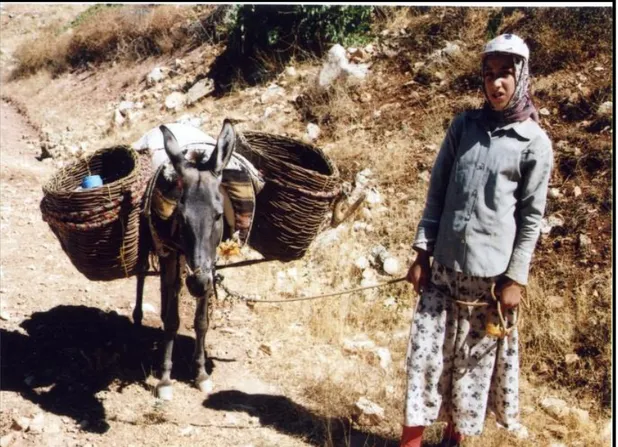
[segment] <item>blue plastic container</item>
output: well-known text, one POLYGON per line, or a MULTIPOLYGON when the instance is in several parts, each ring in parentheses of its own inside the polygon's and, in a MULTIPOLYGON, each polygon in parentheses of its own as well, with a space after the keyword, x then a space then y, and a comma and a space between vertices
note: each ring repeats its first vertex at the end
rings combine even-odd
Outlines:
POLYGON ((82 182, 81 187, 85 189, 89 189, 97 187, 104 185, 103 184, 102 178, 98 175, 92 175, 84 178, 82 182))

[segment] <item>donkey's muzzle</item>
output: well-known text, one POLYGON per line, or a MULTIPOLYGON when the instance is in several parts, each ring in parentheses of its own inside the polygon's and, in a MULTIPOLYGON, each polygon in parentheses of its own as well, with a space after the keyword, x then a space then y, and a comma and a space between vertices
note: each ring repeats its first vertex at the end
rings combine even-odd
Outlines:
POLYGON ((190 275, 186 278, 186 284, 189 291, 192 296, 196 297, 200 297, 205 296, 208 291, 212 285, 212 275, 205 273, 196 274, 190 275))

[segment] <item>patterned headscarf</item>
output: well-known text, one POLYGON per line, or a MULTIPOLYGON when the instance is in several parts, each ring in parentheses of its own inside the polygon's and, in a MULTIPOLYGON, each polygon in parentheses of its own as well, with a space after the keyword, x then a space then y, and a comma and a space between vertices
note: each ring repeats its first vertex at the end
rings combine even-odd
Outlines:
MULTIPOLYGON (((487 118, 493 122, 506 124, 514 122, 524 121, 529 117, 538 123, 539 119, 538 113, 532 101, 528 91, 529 85, 529 69, 527 60, 518 56, 507 54, 512 57, 515 70, 515 91, 508 105, 501 111, 496 111, 492 107, 485 90, 485 84, 483 81, 483 91, 486 99, 483 110, 487 118)), ((484 80, 484 72, 486 57, 484 57, 482 63, 482 75, 484 80)))

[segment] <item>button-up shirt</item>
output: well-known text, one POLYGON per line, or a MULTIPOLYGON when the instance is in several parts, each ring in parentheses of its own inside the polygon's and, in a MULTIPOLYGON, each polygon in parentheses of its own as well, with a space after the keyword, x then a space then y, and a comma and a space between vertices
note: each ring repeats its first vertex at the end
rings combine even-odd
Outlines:
POLYGON ((512 123, 490 130, 483 119, 480 109, 459 114, 450 125, 433 167, 425 208, 417 232, 413 247, 428 251, 441 264, 468 275, 483 277, 491 277, 503 274, 521 284, 527 284, 530 262, 540 231, 540 224, 545 208, 549 180, 553 162, 552 141, 533 119, 512 123))

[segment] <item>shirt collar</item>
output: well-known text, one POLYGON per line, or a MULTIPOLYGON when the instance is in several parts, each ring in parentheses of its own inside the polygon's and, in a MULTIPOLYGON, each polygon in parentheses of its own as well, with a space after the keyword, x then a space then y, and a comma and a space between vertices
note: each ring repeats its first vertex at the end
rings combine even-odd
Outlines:
MULTIPOLYGON (((530 118, 529 118, 524 121, 509 123, 499 128, 505 132, 511 129, 523 138, 527 140, 531 140, 534 136, 537 130, 538 125, 530 118)), ((473 119, 478 120, 482 120, 483 114, 481 109, 477 109, 470 112, 469 116, 473 119)))

